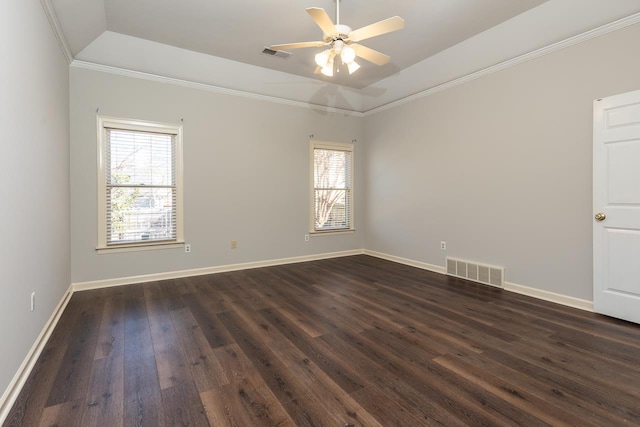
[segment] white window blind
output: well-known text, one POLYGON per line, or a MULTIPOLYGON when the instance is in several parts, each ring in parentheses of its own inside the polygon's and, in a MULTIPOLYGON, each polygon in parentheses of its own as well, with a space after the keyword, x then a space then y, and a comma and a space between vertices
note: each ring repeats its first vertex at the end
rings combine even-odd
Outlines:
POLYGON ((102 137, 101 147, 102 195, 104 202, 100 203, 104 227, 99 238, 99 247, 109 247, 169 243, 177 243, 181 238, 181 233, 179 193, 179 127, 168 127, 155 132, 153 126, 162 127, 156 123, 150 126, 130 125, 123 119, 121 128, 117 119, 106 121, 101 119, 102 137))
POLYGON ((347 144, 332 146, 325 146, 321 144, 313 144, 313 202, 314 208, 313 231, 324 231, 349 230, 353 228, 352 185, 352 168, 353 160, 352 146, 347 144))

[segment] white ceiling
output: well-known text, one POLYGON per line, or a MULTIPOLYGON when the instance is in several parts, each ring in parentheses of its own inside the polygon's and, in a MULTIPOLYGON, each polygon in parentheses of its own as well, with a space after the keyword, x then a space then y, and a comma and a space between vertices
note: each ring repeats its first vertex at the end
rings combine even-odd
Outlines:
POLYGON ((381 67, 360 60, 362 68, 352 75, 340 73, 332 78, 313 74, 315 66, 313 56, 320 48, 290 50, 293 55, 285 59, 262 54, 264 46, 283 43, 320 40, 323 34, 304 10, 308 7, 322 7, 335 19, 335 0, 275 0, 267 1, 233 0, 224 2, 216 0, 44 0, 51 3, 69 49, 76 60, 106 65, 229 88, 359 111, 364 111, 524 54, 640 12, 639 0, 341 0, 341 22, 355 29, 397 14, 405 19, 405 29, 367 40, 363 44, 391 56, 391 62, 381 67), (166 64, 178 60, 179 64, 166 64))

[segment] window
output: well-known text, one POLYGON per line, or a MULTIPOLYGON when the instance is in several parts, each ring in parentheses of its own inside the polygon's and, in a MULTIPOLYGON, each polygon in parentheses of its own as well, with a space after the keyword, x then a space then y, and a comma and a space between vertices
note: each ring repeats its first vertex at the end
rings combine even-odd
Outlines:
POLYGON ((178 125, 136 121, 106 117, 98 117, 99 149, 98 181, 99 185, 99 223, 98 250, 128 250, 148 246, 183 244, 182 221, 182 127, 178 125))
POLYGON ((311 233, 339 231, 353 231, 353 144, 331 143, 312 141, 311 146, 312 194, 312 216, 311 233))

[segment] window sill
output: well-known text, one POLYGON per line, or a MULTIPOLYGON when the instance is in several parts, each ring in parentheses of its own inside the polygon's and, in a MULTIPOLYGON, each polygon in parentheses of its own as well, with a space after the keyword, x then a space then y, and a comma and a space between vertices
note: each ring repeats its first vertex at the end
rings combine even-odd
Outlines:
POLYGON ((339 229, 337 230, 317 231, 318 230, 311 231, 309 232, 310 236, 314 237, 321 236, 333 235, 346 234, 353 234, 355 231, 355 229, 339 229))
POLYGON ((145 244, 140 243, 116 246, 106 247, 100 247, 96 248, 97 253, 100 254, 114 253, 129 252, 143 251, 152 250, 171 249, 180 248, 184 247, 185 242, 176 242, 144 243, 145 244))

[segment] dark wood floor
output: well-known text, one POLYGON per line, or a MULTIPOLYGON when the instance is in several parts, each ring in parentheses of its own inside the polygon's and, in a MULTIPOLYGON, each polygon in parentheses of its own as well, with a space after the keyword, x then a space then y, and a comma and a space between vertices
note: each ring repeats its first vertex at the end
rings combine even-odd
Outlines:
POLYGON ((640 326, 366 256, 351 257, 75 293, 4 425, 45 426, 183 426, 263 426, 270 425, 305 426, 540 425, 607 426, 640 424, 640 326))

